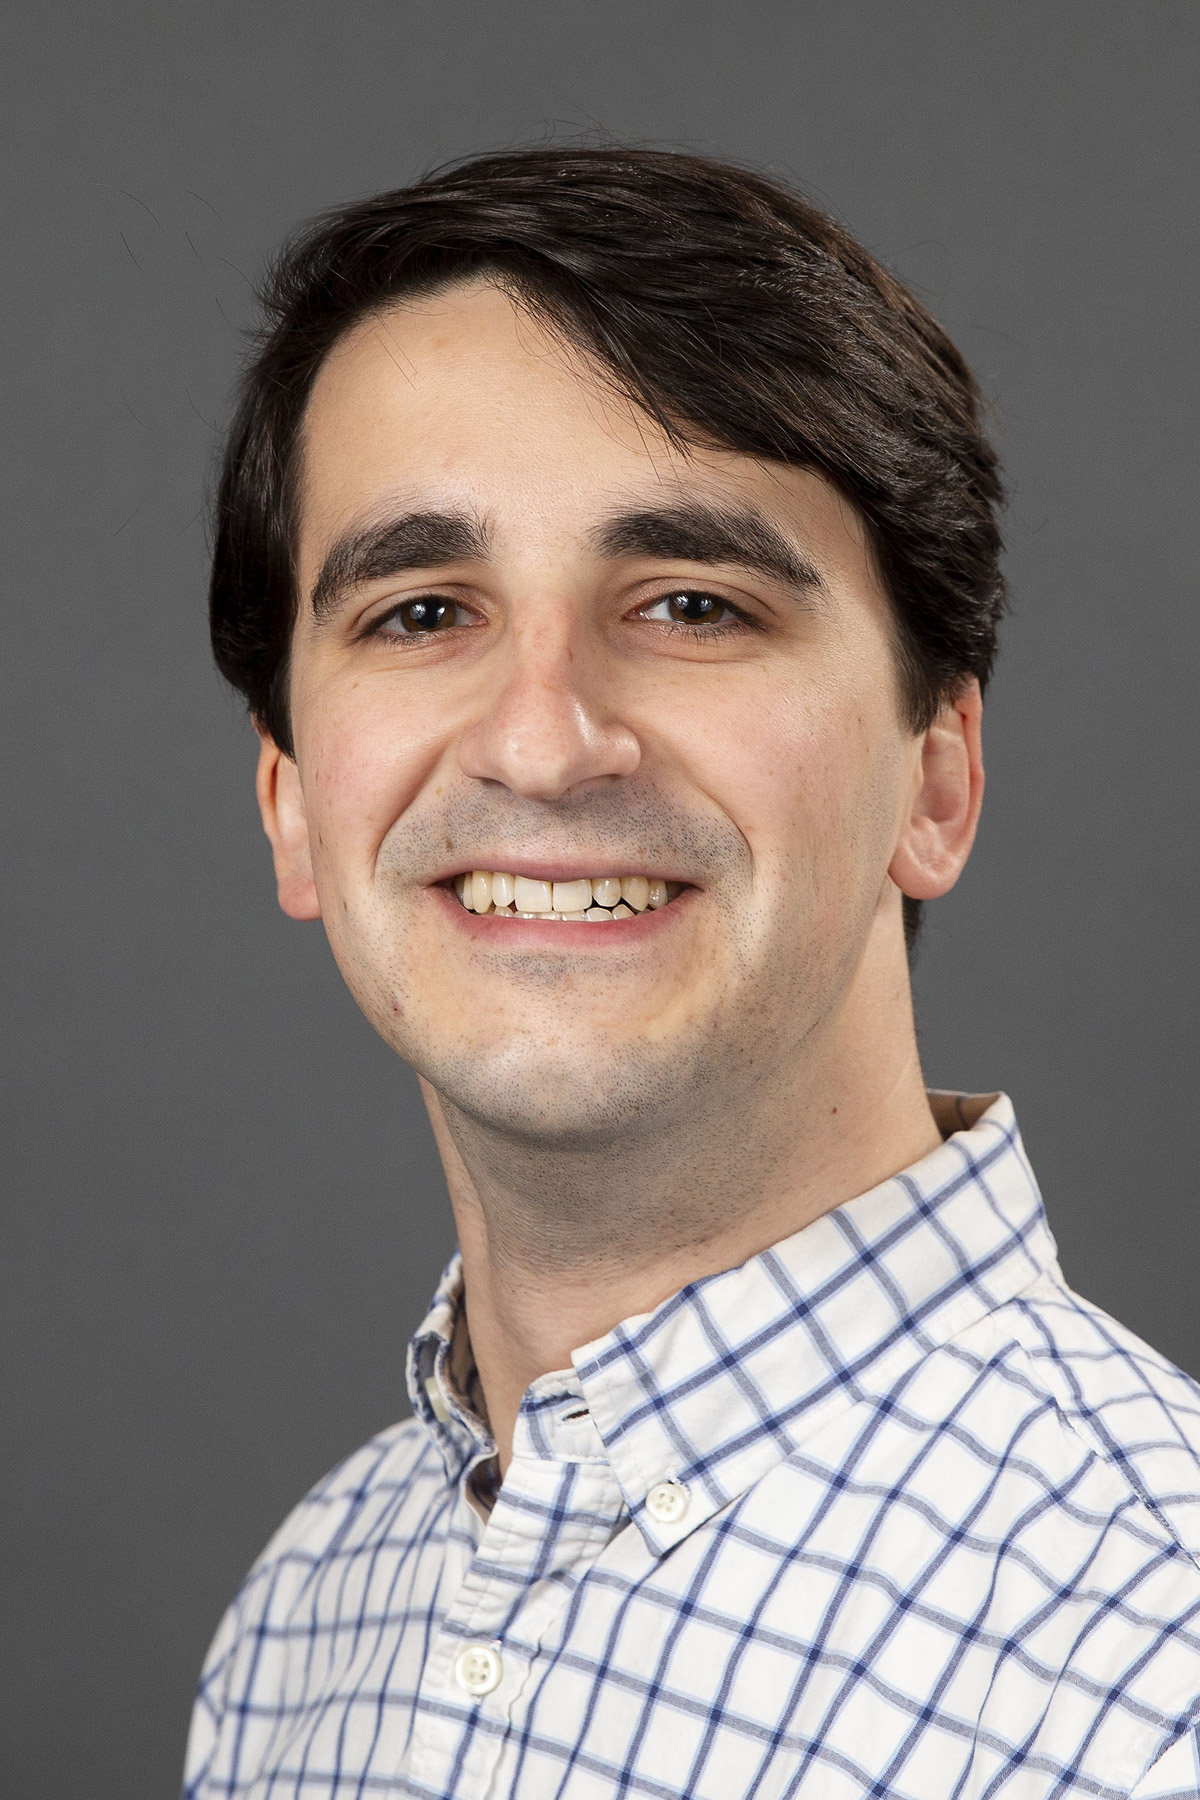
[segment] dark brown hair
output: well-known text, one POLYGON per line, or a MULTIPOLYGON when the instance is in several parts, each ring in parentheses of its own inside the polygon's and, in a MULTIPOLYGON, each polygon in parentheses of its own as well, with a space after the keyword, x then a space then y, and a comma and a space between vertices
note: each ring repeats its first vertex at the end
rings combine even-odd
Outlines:
MULTIPOLYGON (((591 358, 678 442, 704 442, 818 471, 836 483, 866 521, 894 610, 902 691, 913 730, 921 730, 967 678, 990 676, 1003 600, 997 508, 1003 496, 995 456, 982 428, 978 387, 962 357, 927 310, 833 220, 777 181, 724 163, 685 154, 609 147, 528 150, 479 157, 329 214, 288 245, 270 272, 263 296, 265 323, 226 443, 216 507, 210 618, 216 662, 281 748, 291 751, 287 695, 288 650, 295 609, 296 456, 300 425, 316 373, 333 344, 362 317, 406 295, 486 273, 591 358)), ((905 903, 910 935, 919 910, 905 903)))

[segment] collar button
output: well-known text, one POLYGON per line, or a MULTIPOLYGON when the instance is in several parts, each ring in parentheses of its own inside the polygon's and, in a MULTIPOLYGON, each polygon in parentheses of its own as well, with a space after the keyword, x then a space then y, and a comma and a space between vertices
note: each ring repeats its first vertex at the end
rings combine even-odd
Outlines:
POLYGON ((657 1483, 651 1487, 646 1497, 646 1510, 658 1524, 675 1524, 685 1516, 689 1505, 689 1497, 686 1487, 676 1479, 672 1478, 657 1483))

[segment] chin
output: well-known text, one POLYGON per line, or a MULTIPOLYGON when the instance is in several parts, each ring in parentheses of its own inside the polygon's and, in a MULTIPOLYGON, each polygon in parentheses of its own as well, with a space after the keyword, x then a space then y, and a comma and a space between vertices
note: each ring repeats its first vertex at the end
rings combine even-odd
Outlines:
POLYGON ((694 1105, 695 1087, 691 1058, 667 1059, 646 1045, 598 1046, 559 1041, 553 1050, 509 1044, 490 1053, 475 1047, 465 1054, 405 1055, 420 1074, 435 1088, 444 1101, 485 1130, 537 1147, 576 1151, 599 1149, 663 1122, 683 1103, 694 1105))

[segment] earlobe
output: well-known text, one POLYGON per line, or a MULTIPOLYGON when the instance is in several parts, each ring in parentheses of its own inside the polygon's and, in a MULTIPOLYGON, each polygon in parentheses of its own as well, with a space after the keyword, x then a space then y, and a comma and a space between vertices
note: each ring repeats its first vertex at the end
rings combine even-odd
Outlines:
POLYGON ((916 900, 940 897, 953 886, 967 861, 976 833, 984 789, 981 737, 982 700, 978 683, 973 680, 952 700, 947 702, 921 738, 911 800, 888 872, 902 893, 916 900))
POLYGON ((279 903, 283 911, 296 920, 315 920, 322 916, 313 877, 305 802, 297 768, 293 759, 285 755, 270 737, 260 732, 260 749, 256 780, 256 792, 264 830, 272 847, 279 903))

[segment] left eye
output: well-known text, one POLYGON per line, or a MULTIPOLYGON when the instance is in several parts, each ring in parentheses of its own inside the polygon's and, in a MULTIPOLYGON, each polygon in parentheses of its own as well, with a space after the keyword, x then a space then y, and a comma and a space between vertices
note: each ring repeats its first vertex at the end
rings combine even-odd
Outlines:
POLYGON ((425 597, 403 602, 380 623, 380 630, 399 636, 412 636, 442 631, 469 621, 467 610, 455 601, 440 597, 425 597))
POLYGON ((737 615, 728 604, 712 594, 692 591, 681 591, 664 596, 643 610, 643 617, 654 621, 699 625, 723 623, 737 615))

